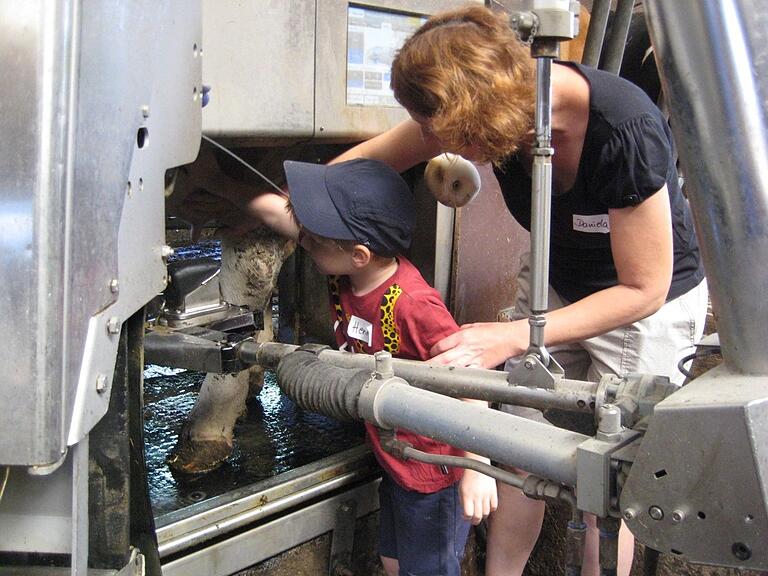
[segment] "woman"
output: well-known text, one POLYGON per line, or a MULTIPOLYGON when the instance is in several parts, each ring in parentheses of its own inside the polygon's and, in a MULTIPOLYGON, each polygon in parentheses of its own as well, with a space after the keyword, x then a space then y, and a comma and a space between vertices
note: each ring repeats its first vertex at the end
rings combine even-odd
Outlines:
MULTIPOLYGON (((706 285, 689 211, 678 184, 672 139, 663 116, 640 90, 618 77, 570 63, 558 62, 552 65, 552 144, 554 148, 550 272, 550 311, 546 314, 545 345, 557 357, 569 377, 597 380, 605 373, 649 372, 680 380, 676 362, 701 335, 706 311, 706 285)), ((360 156, 382 160, 401 171, 447 150, 476 162, 491 162, 510 212, 525 228, 530 226, 530 187, 535 99, 535 63, 509 27, 506 16, 476 5, 434 16, 407 41, 393 62, 392 85, 396 97, 412 118, 343 154, 336 161, 360 156)), ((524 354, 530 340, 527 320, 527 268, 522 269, 516 307, 521 317, 511 322, 470 324, 436 344, 432 352, 444 363, 491 368, 524 354)), ((500 508, 491 515, 487 571, 489 576, 521 573, 540 529, 544 504, 527 499, 509 486, 500 486, 500 508)), ((588 545, 583 574, 598 574, 596 539, 588 545)), ((619 574, 630 572, 632 539, 620 559, 619 574)))

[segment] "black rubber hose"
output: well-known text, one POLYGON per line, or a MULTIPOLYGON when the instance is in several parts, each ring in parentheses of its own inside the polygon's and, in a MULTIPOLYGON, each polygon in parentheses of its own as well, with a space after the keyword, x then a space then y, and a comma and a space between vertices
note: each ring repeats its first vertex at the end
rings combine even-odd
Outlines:
POLYGON ((566 537, 566 561, 565 576, 580 576, 582 568, 586 535, 586 525, 581 518, 576 520, 572 519, 567 522, 566 537))
POLYGON ((280 361, 277 368, 277 381, 282 391, 299 406, 308 411, 320 413, 340 421, 350 421, 361 420, 358 411, 358 399, 363 386, 371 377, 371 370, 340 368, 323 362, 313 353, 299 350, 284 356, 280 361))

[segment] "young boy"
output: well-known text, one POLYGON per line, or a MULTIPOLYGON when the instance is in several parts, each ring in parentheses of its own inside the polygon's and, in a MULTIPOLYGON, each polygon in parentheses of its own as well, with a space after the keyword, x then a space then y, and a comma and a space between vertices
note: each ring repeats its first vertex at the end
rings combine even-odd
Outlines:
MULTIPOLYGON (((337 342, 340 348, 369 354, 386 349, 399 358, 428 360, 430 347, 459 328, 434 289, 427 284, 418 271, 402 254, 409 248, 415 223, 415 205, 410 189, 398 173, 382 162, 362 158, 332 165, 320 165, 290 161, 284 162, 290 199, 268 191, 251 198, 244 207, 247 213, 284 235, 300 242, 323 274, 328 274, 337 342)), ((385 471, 380 489, 380 556, 389 576, 420 574, 458 576, 470 523, 461 514, 476 524, 496 507, 495 481, 479 473, 400 459, 382 451, 376 427, 365 423, 375 456, 385 471)), ((465 456, 466 452, 405 430, 397 430, 397 437, 428 453, 465 456)))

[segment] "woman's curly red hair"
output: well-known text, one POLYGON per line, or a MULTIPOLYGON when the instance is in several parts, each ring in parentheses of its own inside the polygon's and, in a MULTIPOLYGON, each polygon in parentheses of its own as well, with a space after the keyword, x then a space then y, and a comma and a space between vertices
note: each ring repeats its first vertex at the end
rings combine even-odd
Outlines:
POLYGON ((447 151, 458 153, 473 145, 485 161, 498 163, 517 150, 534 126, 535 100, 535 64, 511 27, 506 16, 481 6, 469 6, 437 14, 430 18, 400 49, 393 61, 391 83, 396 98, 409 112, 429 120, 429 128, 447 151))

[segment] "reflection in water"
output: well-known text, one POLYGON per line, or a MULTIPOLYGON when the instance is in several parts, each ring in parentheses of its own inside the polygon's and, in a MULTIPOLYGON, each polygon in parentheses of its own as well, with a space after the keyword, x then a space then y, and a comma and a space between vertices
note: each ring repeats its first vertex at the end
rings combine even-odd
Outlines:
POLYGON ((208 240, 201 240, 195 244, 175 247, 173 255, 169 256, 169 261, 197 258, 210 258, 219 261, 221 260, 221 244, 219 240, 213 239, 208 240))
POLYGON ((154 514, 158 516, 296 468, 350 448, 363 442, 364 432, 361 424, 343 425, 323 416, 303 411, 281 394, 272 372, 265 373, 265 384, 260 394, 247 400, 247 414, 238 423, 235 429, 235 447, 232 455, 222 467, 207 474, 189 476, 172 473, 164 461, 176 441, 177 435, 185 418, 194 405, 204 374, 186 371, 165 376, 153 376, 155 367, 148 367, 154 370, 146 373, 145 386, 145 445, 149 488, 154 514))

